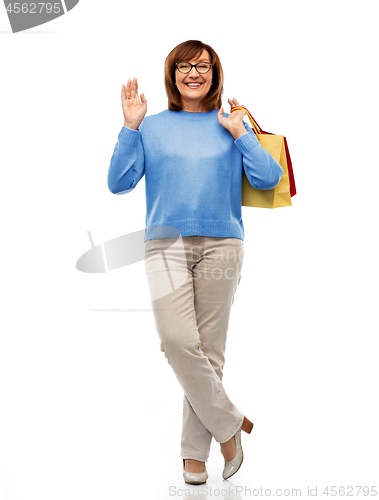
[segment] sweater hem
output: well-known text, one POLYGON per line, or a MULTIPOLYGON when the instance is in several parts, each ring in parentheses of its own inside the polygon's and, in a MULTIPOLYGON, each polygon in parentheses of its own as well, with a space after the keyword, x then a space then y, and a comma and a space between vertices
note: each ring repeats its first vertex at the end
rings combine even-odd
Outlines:
POLYGON ((183 220, 177 220, 167 221, 163 224, 146 224, 144 242, 148 240, 169 237, 176 237, 176 238, 195 235, 212 237, 233 238, 244 240, 244 229, 242 219, 240 223, 228 221, 209 220, 199 219, 187 219, 183 220))

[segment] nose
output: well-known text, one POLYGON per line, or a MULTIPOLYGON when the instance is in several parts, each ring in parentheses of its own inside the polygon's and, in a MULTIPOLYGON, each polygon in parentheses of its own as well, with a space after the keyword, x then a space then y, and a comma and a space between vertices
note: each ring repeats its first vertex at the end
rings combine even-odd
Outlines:
POLYGON ((190 76, 194 76, 197 77, 198 73, 195 67, 192 67, 190 72, 189 73, 190 76))

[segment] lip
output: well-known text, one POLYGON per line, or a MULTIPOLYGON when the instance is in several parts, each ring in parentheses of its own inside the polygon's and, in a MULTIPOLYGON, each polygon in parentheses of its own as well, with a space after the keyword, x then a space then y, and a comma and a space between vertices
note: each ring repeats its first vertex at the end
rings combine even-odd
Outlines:
POLYGON ((200 82, 188 82, 184 84, 186 85, 186 86, 192 90, 195 90, 201 88, 201 86, 204 84, 200 82), (190 87, 189 84, 196 84, 195 83, 199 85, 195 87, 190 87))

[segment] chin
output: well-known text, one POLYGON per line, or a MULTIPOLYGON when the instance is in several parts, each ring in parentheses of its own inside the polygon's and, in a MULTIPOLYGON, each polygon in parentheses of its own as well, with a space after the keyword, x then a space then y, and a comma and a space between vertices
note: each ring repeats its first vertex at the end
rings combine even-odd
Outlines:
POLYGON ((202 101, 206 96, 207 95, 196 96, 190 95, 186 95, 185 97, 190 99, 193 100, 198 101, 202 101))

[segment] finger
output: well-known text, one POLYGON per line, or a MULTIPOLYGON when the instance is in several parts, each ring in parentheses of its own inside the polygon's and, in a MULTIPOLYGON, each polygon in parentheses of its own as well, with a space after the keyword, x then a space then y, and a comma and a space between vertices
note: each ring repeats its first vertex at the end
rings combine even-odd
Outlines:
POLYGON ((147 107, 147 99, 146 99, 144 94, 143 93, 140 95, 141 101, 141 105, 143 108, 147 107))
POLYGON ((126 103, 127 101, 127 92, 126 87, 123 83, 121 91, 121 99, 123 105, 125 101, 126 103))
POLYGON ((137 92, 136 94, 138 88, 136 79, 134 76, 133 79, 131 87, 131 98, 133 99, 139 96, 138 95, 137 92))
POLYGON ((138 100, 138 82, 136 77, 135 80, 135 96, 138 100))
POLYGON ((234 99, 228 99, 228 101, 230 105, 231 109, 235 107, 239 106, 239 104, 237 100, 233 98, 234 99))
POLYGON ((132 98, 133 98, 135 94, 134 83, 134 76, 133 79, 131 81, 130 96, 132 98))
POLYGON ((125 98, 126 100, 129 96, 130 98, 131 90, 131 81, 129 78, 125 89, 125 98))

